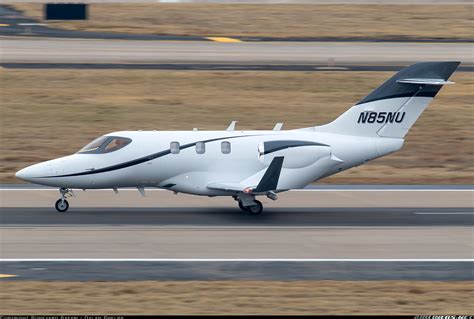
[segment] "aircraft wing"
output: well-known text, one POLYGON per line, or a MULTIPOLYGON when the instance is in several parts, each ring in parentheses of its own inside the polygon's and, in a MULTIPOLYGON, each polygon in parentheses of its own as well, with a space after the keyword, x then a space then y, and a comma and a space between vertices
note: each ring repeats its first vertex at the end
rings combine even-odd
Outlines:
POLYGON ((237 191, 239 192, 244 190, 245 188, 244 186, 239 183, 235 183, 229 182, 231 183, 223 182, 215 182, 207 185, 207 188, 211 189, 229 191, 237 191))
POLYGON ((284 159, 284 157, 275 157, 265 171, 257 186, 253 185, 244 185, 240 183, 226 182, 216 182, 208 184, 207 187, 211 189, 229 191, 234 191, 241 192, 245 190, 251 188, 250 192, 261 193, 265 193, 269 191, 273 191, 277 189, 279 177, 280 175, 284 159))

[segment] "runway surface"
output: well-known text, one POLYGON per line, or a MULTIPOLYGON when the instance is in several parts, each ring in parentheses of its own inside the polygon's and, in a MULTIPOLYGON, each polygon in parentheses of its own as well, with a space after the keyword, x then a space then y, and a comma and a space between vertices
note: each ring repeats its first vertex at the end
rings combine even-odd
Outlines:
MULTIPOLYGON (((213 71, 294 71, 307 72, 354 71, 358 72, 365 71, 373 72, 382 71, 400 71, 405 66, 377 65, 341 65, 335 66, 321 65, 302 65, 298 64, 294 65, 272 64, 268 65, 230 64, 159 64, 151 63, 147 64, 135 63, 79 63, 1 63, 0 67, 11 69, 97 69, 101 70, 116 69, 153 70, 179 70, 183 71, 187 70, 200 71, 198 70, 213 71)), ((460 72, 474 72, 474 66, 462 66, 457 69, 460 72)))
MULTIPOLYGON (((418 187, 382 187, 374 186, 370 188, 358 187, 323 187, 319 186, 315 188, 279 193, 277 202, 264 197, 260 198, 266 209, 297 208, 388 208, 429 208, 433 207, 444 208, 470 208, 474 206, 474 189, 467 187, 428 188, 418 187)), ((202 209, 217 208, 232 209, 237 206, 231 197, 205 197, 182 194, 175 194, 169 191, 150 188, 146 188, 146 196, 142 197, 135 188, 119 189, 119 194, 115 194, 111 189, 81 191, 83 190, 75 190, 76 197, 70 199, 70 211, 82 208, 108 208, 112 207, 133 208, 162 208, 166 209, 183 208, 202 209)), ((54 203, 58 198, 58 190, 53 188, 41 188, 9 187, 0 189, 0 207, 41 208, 52 208, 54 203)))
POLYGON ((471 43, 374 43, 352 42, 341 43, 323 42, 270 42, 266 43, 252 42, 226 43, 194 41, 179 42, 147 41, 87 40, 40 38, 42 39, 1 37, 2 49, 0 63, 142 63, 171 64, 252 64, 256 65, 269 64, 323 64, 332 66, 345 64, 352 65, 404 65, 421 61, 429 61, 452 60, 461 61, 464 66, 472 65, 474 61, 472 53, 473 47, 471 43))
POLYGON ((97 226, 128 226, 133 227, 146 226, 142 229, 153 226, 157 226, 161 229, 168 227, 175 229, 196 229, 200 227, 216 227, 224 229, 264 229, 268 227, 275 230, 290 228, 296 230, 311 229, 312 226, 323 227, 362 227, 375 228, 379 227, 430 226, 474 226, 474 209, 470 208, 276 208, 266 209, 264 214, 257 217, 244 214, 230 202, 229 208, 218 208, 214 207, 200 208, 171 207, 165 208, 75 208, 64 214, 58 213, 52 208, 2 208, 0 215, 1 227, 32 227, 49 226, 74 227, 97 226))
POLYGON ((50 205, 57 196, 55 189, 14 187, 2 184, 0 216, 0 280, 208 280, 227 279, 286 280, 376 280, 389 279, 420 280, 472 280, 474 256, 474 212, 472 208, 472 186, 422 189, 418 186, 411 189, 387 186, 376 189, 338 186, 330 188, 325 187, 285 193, 278 202, 266 203, 267 209, 263 215, 256 217, 240 212, 231 200, 222 198, 210 199, 185 195, 175 196, 165 191, 152 191, 143 199, 132 189, 121 191, 119 196, 108 190, 77 193, 77 198, 70 200, 72 208, 65 214, 57 213, 50 205), (412 207, 393 208, 394 202, 407 197, 406 203, 421 203, 412 207), (458 207, 437 207, 423 206, 429 203, 456 203, 458 207), (122 207, 110 208, 111 203, 120 198, 122 207), (110 207, 93 206, 101 201, 110 207))
POLYGON ((101 209, 96 208, 71 210, 62 215, 51 209, 1 208, 1 258, 178 258, 213 259, 217 258, 258 259, 265 258, 300 259, 380 258, 384 259, 427 258, 443 259, 472 258, 474 249, 473 234, 473 223, 474 217, 472 209, 362 209, 269 209, 264 215, 253 217, 232 208, 185 209, 181 208, 151 209, 121 209, 117 208, 101 209))

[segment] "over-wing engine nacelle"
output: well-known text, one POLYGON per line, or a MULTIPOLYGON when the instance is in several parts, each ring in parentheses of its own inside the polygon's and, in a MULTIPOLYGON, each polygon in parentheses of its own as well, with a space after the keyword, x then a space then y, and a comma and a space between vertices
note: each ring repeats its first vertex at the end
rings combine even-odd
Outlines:
POLYGON ((284 156, 285 159, 283 164, 283 168, 302 168, 314 164, 318 159, 329 156, 331 152, 331 148, 327 145, 310 141, 294 140, 276 140, 272 141, 268 141, 260 143, 258 149, 259 160, 266 165, 270 165, 274 157, 279 156, 284 156))

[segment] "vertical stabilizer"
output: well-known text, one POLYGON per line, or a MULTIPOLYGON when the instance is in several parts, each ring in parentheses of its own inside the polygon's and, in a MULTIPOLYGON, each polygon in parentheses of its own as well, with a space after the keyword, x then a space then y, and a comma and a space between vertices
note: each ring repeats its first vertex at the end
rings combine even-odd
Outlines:
POLYGON ((453 83, 448 80, 461 62, 422 62, 404 68, 331 123, 316 128, 317 131, 359 136, 380 137, 403 138, 443 85, 453 83))

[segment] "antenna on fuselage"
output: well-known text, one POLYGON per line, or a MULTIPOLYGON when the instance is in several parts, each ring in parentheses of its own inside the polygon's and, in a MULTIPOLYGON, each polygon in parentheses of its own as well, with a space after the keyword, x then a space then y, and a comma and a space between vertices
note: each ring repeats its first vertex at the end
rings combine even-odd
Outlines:
POLYGON ((232 121, 226 130, 229 131, 234 131, 235 129, 236 123, 239 121, 232 121))
POLYGON ((282 129, 283 125, 283 123, 276 123, 273 129, 273 131, 280 131, 282 129))

